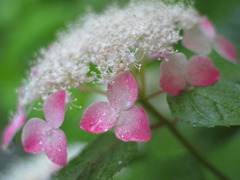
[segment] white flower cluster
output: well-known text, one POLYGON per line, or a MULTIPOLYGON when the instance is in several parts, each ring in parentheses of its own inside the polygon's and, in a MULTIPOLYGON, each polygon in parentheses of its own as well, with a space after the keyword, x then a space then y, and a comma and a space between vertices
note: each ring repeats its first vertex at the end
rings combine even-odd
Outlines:
POLYGON ((178 30, 191 28, 198 22, 197 13, 192 7, 187 7, 181 3, 168 5, 160 1, 153 0, 147 1, 138 0, 140 1, 132 1, 124 8, 117 7, 116 5, 110 7, 101 15, 90 13, 75 24, 70 26, 68 30, 58 35, 58 41, 54 43, 47 49, 41 50, 39 58, 33 67, 28 78, 21 89, 20 103, 25 105, 42 96, 60 89, 78 88, 82 83, 97 80, 101 83, 107 83, 117 74, 121 71, 126 71, 131 70, 132 66, 140 64, 143 56, 156 52, 161 53, 174 51, 172 45, 182 39, 178 30), (94 67, 98 70, 91 73, 90 66, 94 67))

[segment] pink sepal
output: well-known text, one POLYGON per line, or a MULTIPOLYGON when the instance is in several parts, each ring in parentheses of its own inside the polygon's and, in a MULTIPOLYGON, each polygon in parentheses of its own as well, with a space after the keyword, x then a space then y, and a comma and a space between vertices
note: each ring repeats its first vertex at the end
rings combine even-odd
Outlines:
POLYGON ((186 85, 185 75, 184 74, 186 70, 185 69, 187 62, 187 60, 184 54, 180 53, 176 53, 169 56, 168 56, 167 60, 164 60, 161 65, 160 68, 161 77, 160 78, 160 85, 163 90, 172 95, 178 95, 180 92, 181 91, 185 89, 186 85))
POLYGON ((122 112, 117 123, 115 127, 115 131, 117 138, 121 139, 123 141, 132 141, 143 142, 148 141, 151 139, 151 135, 150 128, 148 123, 148 119, 147 115, 143 109, 139 107, 133 107, 129 109, 122 112))
POLYGON ((184 30, 184 33, 182 41, 182 45, 186 48, 192 51, 202 55, 206 55, 210 53, 212 48, 211 45, 212 39, 207 36, 206 35, 199 27, 199 25, 197 25, 192 28, 187 30, 184 30))
POLYGON ((43 151, 44 149, 44 145, 46 136, 44 134, 46 131, 47 133, 49 128, 47 123, 41 119, 37 118, 32 118, 34 119, 30 119, 26 124, 23 129, 22 136, 22 143, 25 151, 27 152, 34 153, 38 153, 43 151))
POLYGON ((235 63, 237 63, 237 53, 235 49, 233 44, 226 38, 222 36, 217 36, 213 45, 214 49, 223 57, 226 59, 235 63))
POLYGON ((178 95, 181 91, 185 89, 187 81, 192 85, 195 86, 204 86, 212 84, 216 82, 220 77, 220 73, 209 58, 200 55, 192 57, 188 62, 184 54, 180 53, 175 53, 177 54, 169 55, 168 60, 164 60, 161 65, 160 68, 161 77, 160 78, 160 86, 163 90, 172 95, 178 95))
POLYGON ((183 46, 197 53, 202 55, 206 55, 210 52, 212 47, 223 57, 227 60, 231 61, 232 62, 237 63, 237 53, 235 49, 233 44, 226 38, 222 36, 218 36, 216 33, 215 27, 213 25, 210 20, 209 20, 205 17, 200 16, 199 18, 200 22, 201 23, 195 26, 190 29, 184 30, 184 33, 182 41, 183 46))
POLYGON ((211 60, 212 59, 206 58, 208 57, 197 55, 199 56, 193 56, 189 61, 187 67, 187 79, 190 84, 194 86, 203 86, 210 85, 216 82, 220 77, 220 73, 214 65, 211 60))
POLYGON ((66 137, 63 131, 57 128, 63 123, 65 112, 65 97, 66 93, 64 89, 59 91, 54 93, 49 96, 46 100, 44 106, 44 113, 47 119, 47 122, 37 118, 34 118, 28 121, 23 129, 22 137, 22 141, 24 148, 25 152, 37 153, 45 150, 46 154, 50 160, 60 166, 65 166, 67 159, 67 144, 66 137))
POLYGON ((63 122, 65 114, 65 103, 66 91, 64 90, 60 90, 50 95, 46 100, 44 106, 44 112, 46 119, 52 127, 57 128, 61 126, 63 122))
POLYGON ((102 133, 108 130, 113 127, 117 120, 117 114, 113 108, 108 104, 104 102, 96 102, 88 107, 85 111, 82 117, 82 119, 80 123, 80 126, 83 130, 94 133, 102 133))
POLYGON ((199 17, 200 21, 200 28, 203 33, 204 31, 204 34, 208 36, 208 37, 212 39, 216 36, 216 32, 215 28, 209 19, 204 16, 201 16, 199 17))
POLYGON ((51 133, 52 133, 47 139, 46 137, 45 144, 45 150, 46 154, 51 161, 60 166, 65 166, 67 162, 67 142, 65 134, 61 129, 53 129, 51 133))
POLYGON ((6 150, 7 147, 12 140, 15 135, 25 122, 26 118, 25 110, 22 108, 18 108, 18 113, 14 116, 12 120, 5 129, 3 133, 2 148, 4 150, 6 150))
POLYGON ((66 137, 63 131, 59 129, 53 129, 50 125, 49 127, 49 123, 37 118, 33 118, 27 122, 23 129, 22 137, 22 141, 24 148, 25 152, 36 153, 42 152, 44 149, 46 153, 46 154, 51 161, 59 165, 59 166, 63 166, 66 165, 67 155, 67 144, 66 137))
POLYGON ((107 96, 112 108, 113 108, 117 110, 124 110, 129 108, 134 105, 138 95, 138 86, 136 81, 132 74, 128 72, 125 72, 121 73, 114 78, 112 82, 109 83, 107 90, 107 96))
POLYGON ((128 72, 123 72, 116 76, 113 80, 108 86, 107 92, 107 96, 111 104, 109 104, 102 102, 97 102, 91 105, 86 109, 80 122, 80 127, 84 130, 94 133, 101 133, 107 131, 115 125, 115 133, 118 138, 124 141, 147 141, 151 139, 151 134, 146 113, 143 109, 136 107, 132 107, 136 100, 138 95, 138 88, 137 83, 133 76, 128 72))

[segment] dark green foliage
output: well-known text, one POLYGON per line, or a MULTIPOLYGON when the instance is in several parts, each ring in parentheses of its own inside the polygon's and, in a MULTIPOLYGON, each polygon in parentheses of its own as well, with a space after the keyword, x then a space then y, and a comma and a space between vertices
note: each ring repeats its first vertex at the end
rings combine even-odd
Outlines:
POLYGON ((194 126, 212 127, 217 126, 221 126, 240 125, 240 86, 234 83, 225 81, 221 81, 213 85, 204 87, 196 87, 190 91, 186 91, 182 93, 178 96, 168 96, 168 101, 172 114, 184 122, 188 123, 194 126))
POLYGON ((56 175, 54 179, 57 180, 106 180, 113 177, 113 175, 119 171, 126 166, 136 153, 137 151, 137 143, 133 142, 123 142, 119 140, 111 133, 107 133, 100 136, 88 144, 86 148, 82 152, 82 153, 73 160, 56 175))

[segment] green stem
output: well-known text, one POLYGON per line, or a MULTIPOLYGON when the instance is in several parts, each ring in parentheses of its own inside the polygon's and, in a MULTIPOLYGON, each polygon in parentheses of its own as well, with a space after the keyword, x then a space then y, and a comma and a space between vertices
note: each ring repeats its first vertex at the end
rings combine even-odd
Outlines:
POLYGON ((143 105, 144 108, 150 112, 163 123, 167 126, 167 127, 175 136, 182 144, 182 145, 186 147, 193 156, 201 163, 210 171, 217 177, 221 180, 228 180, 228 178, 218 170, 211 164, 186 140, 179 132, 172 123, 164 118, 149 102, 143 99, 143 100, 138 101, 143 105))
POLYGON ((145 95, 145 90, 146 92, 145 87, 146 87, 145 76, 146 63, 144 59, 142 61, 141 71, 140 75, 141 83, 141 93, 144 98, 145 95))
POLYGON ((147 99, 148 100, 152 98, 161 94, 165 93, 165 92, 160 90, 160 91, 155 92, 152 94, 151 94, 144 99, 147 99))
POLYGON ((106 92, 103 91, 99 89, 96 89, 86 85, 82 85, 79 89, 79 91, 84 92, 96 93, 97 94, 106 95, 106 92))

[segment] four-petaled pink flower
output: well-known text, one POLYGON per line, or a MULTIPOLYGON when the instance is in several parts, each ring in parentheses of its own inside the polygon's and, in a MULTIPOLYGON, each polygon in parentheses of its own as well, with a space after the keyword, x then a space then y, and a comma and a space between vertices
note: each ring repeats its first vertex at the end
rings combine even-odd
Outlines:
POLYGON ((26 117, 25 110, 22 106, 18 105, 18 111, 14 116, 12 120, 8 125, 4 131, 3 133, 2 148, 3 149, 5 150, 17 132, 22 126, 25 122, 26 117))
POLYGON ((136 81, 132 75, 128 72, 123 72, 114 78, 112 82, 108 84, 107 93, 107 97, 110 103, 102 102, 98 102, 94 103, 87 108, 84 113, 80 123, 80 127, 84 130, 94 133, 102 133, 110 129, 115 125, 115 133, 117 137, 123 141, 138 141, 140 142, 149 141, 151 137, 150 126, 149 128, 148 118, 145 112, 142 108, 133 106, 137 98, 138 94, 138 86, 136 81))
POLYGON ((160 67, 160 71, 161 75, 160 80, 160 86, 161 86, 163 90, 172 95, 178 95, 181 91, 185 89, 187 82, 188 81, 191 85, 196 86, 203 86, 210 85, 214 83, 220 78, 220 74, 210 59, 204 56, 193 56, 188 62, 185 55, 181 53, 177 53, 167 56, 167 60, 163 60, 163 61, 160 67))
POLYGON ((205 17, 199 16, 200 23, 193 27, 193 28, 186 30, 184 30, 184 34, 182 42, 183 46, 199 54, 206 55, 211 52, 211 48, 213 47, 220 55, 226 59, 235 63, 237 62, 237 54, 235 49, 233 45, 229 40, 222 36, 217 35, 214 27, 212 23, 205 17))
POLYGON ((37 118, 33 118, 27 122, 23 129, 22 137, 22 141, 25 152, 36 153, 42 152, 45 149, 46 154, 51 161, 58 165, 62 166, 66 165, 67 153, 67 143, 65 133, 61 130, 59 128, 62 124, 64 120, 65 112, 65 104, 66 90, 61 90, 54 93, 49 96, 46 100, 44 106, 44 112, 47 122, 41 119, 37 118))

